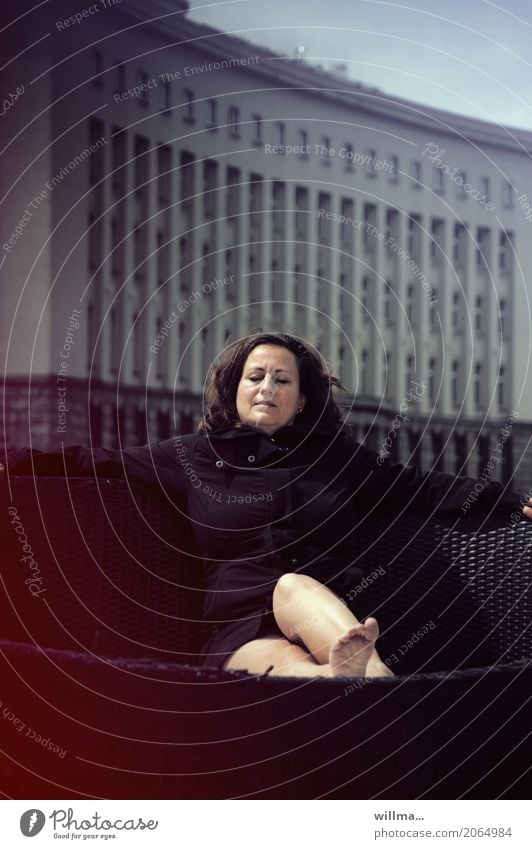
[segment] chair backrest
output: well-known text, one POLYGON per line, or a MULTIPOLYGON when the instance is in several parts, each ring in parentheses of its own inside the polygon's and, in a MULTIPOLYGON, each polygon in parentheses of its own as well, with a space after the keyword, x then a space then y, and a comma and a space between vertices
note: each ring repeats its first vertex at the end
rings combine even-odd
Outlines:
MULTIPOLYGON (((2 483, 1 514, 6 517, 0 638, 49 646, 126 657, 158 657, 182 663, 195 663, 206 632, 202 623, 202 565, 189 524, 177 508, 157 492, 143 487, 132 489, 125 482, 79 478, 16 477, 2 483)), ((353 529, 353 561, 343 574, 343 597, 361 618, 374 613, 382 624, 381 655, 395 672, 441 670, 517 660, 532 655, 530 580, 532 555, 530 522, 510 527, 507 519, 470 518, 428 521, 417 515, 368 517, 355 513, 353 529)))
POLYGON ((182 663, 194 663, 202 640, 202 566, 189 525, 171 503, 162 501, 157 491, 142 487, 131 489, 126 482, 81 478, 11 477, 11 503, 6 482, 2 488, 2 516, 8 516, 8 527, 4 536, 6 560, 3 570, 5 591, 2 601, 3 614, 0 629, 1 637, 55 648, 82 649, 93 653, 129 657, 160 657, 182 663), (36 566, 22 561, 24 540, 33 553, 36 566))
POLYGON ((372 578, 361 591, 350 596, 358 616, 376 615, 383 629, 380 641, 380 656, 391 658, 390 667, 401 672, 434 671, 504 663, 532 656, 532 599, 529 591, 532 572, 532 523, 523 520, 516 525, 510 524, 507 516, 469 515, 460 519, 453 517, 430 520, 411 512, 399 516, 357 517, 353 534, 353 565, 363 565, 367 579, 372 578))

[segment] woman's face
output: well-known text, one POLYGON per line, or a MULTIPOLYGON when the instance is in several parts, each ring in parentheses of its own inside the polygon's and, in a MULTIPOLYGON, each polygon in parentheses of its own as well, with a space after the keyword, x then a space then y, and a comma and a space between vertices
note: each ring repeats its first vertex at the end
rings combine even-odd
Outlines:
POLYGON ((298 365, 292 352, 281 346, 265 344, 256 347, 252 350, 245 363, 237 390, 236 403, 238 415, 242 422, 256 429, 271 435, 281 427, 292 424, 299 408, 304 407, 305 399, 300 393, 298 365))

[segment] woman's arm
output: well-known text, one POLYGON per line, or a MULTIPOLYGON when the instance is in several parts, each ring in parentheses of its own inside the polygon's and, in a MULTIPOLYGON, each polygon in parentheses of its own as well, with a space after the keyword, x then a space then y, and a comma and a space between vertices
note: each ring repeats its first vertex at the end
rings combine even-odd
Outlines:
POLYGON ((416 468, 394 463, 359 445, 356 455, 360 464, 359 475, 363 479, 355 495, 355 503, 365 506, 379 506, 387 510, 397 511, 405 507, 427 515, 450 514, 465 515, 469 512, 489 512, 493 510, 506 513, 509 517, 517 511, 528 518, 532 518, 532 508, 523 506, 529 501, 529 495, 521 496, 495 481, 488 483, 471 478, 432 471, 423 473, 416 468))
MULTIPOLYGON (((47 452, 26 448, 7 451, 6 470, 12 475, 95 476, 101 478, 125 478, 140 481, 151 486, 162 486, 171 496, 178 497, 185 494, 187 479, 174 448, 174 439, 170 439, 160 442, 153 442, 143 446, 121 449, 88 448, 80 445, 68 446, 61 450, 47 452)), ((179 437, 183 443, 192 436, 179 437)))

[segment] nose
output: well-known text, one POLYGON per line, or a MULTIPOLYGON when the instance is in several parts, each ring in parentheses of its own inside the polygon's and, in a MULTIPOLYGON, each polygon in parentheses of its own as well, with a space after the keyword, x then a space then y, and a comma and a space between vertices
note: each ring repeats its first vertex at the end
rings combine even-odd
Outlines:
POLYGON ((260 393, 262 397, 267 398, 271 398, 275 392, 276 386, 275 382, 270 375, 265 375, 263 380, 260 386, 260 393))

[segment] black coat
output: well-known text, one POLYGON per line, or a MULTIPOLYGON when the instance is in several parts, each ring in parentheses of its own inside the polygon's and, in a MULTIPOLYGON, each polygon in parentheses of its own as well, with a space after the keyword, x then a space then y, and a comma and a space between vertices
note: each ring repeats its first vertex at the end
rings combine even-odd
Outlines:
MULTIPOLYGON (((349 560, 349 539, 354 507, 395 512, 406 507, 426 515, 450 513, 462 514, 461 507, 473 492, 476 480, 434 472, 422 474, 413 468, 378 460, 378 456, 347 436, 322 426, 308 433, 296 424, 279 429, 272 438, 248 427, 211 435, 190 434, 123 450, 88 449, 77 445, 64 449, 67 473, 74 475, 93 475, 93 468, 99 477, 130 477, 164 489, 168 497, 181 507, 191 523, 204 561, 206 582, 205 619, 213 623, 213 633, 205 649, 204 663, 221 664, 234 649, 257 636, 265 622, 271 622, 272 593, 276 582, 283 573, 301 570, 336 589, 349 560)), ((25 449, 7 456, 11 474, 32 474, 32 463, 37 474, 64 474, 64 464, 62 452, 42 453, 25 449)), ((472 509, 486 511, 494 507, 511 513, 521 507, 520 497, 493 481, 471 500, 472 509)))

